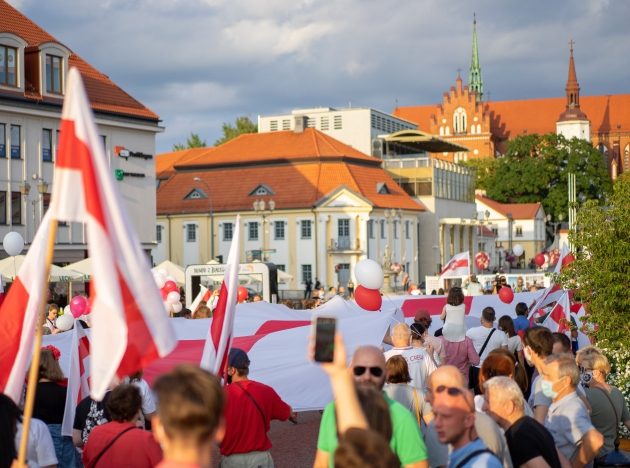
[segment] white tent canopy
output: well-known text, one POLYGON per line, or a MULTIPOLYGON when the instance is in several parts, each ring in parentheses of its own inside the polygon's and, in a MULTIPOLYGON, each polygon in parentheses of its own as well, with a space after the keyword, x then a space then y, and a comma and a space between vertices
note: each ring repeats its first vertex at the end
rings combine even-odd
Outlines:
POLYGON ((92 274, 91 259, 87 258, 74 263, 70 264, 65 267, 66 269, 70 269, 77 272, 82 274, 85 276, 90 277, 92 274))
POLYGON ((284 270, 277 269, 277 277, 278 283, 280 283, 285 284, 290 282, 293 278, 293 276, 283 271, 284 270))
MULTIPOLYGON (((11 280, 15 279, 25 258, 24 254, 13 257, 8 257, 0 261, 0 275, 5 278, 11 280)), ((84 275, 71 269, 62 267, 52 264, 51 266, 49 280, 51 282, 65 282, 75 280, 79 281, 83 279, 84 275)))
POLYGON ((166 276, 172 276, 175 280, 180 286, 185 284, 185 271, 183 267, 172 262, 168 260, 165 260, 151 270, 156 271, 162 270, 166 271, 166 276))

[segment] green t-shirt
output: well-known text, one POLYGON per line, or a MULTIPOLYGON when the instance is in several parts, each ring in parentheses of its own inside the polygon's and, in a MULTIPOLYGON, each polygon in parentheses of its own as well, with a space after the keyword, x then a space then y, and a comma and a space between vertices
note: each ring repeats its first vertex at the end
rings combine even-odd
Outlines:
MULTIPOLYGON (((426 447, 414 416, 401 404, 384 395, 389 405, 393 429, 393 433, 390 442, 391 449, 399 458, 403 466, 412 463, 428 459, 426 447)), ((329 453, 329 466, 334 466, 334 453, 338 444, 335 406, 333 401, 326 406, 322 416, 317 445, 318 450, 329 453)))

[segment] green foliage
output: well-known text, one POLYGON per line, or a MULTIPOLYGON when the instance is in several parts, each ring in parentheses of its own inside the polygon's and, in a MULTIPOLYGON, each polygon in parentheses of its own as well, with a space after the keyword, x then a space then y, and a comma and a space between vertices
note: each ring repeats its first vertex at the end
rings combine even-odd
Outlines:
POLYGON ((223 123, 222 128, 223 133, 223 137, 215 141, 215 146, 222 144, 242 134, 251 133, 255 133, 259 130, 256 124, 252 122, 250 118, 246 116, 241 116, 236 119, 234 127, 228 123, 223 123))
MULTIPOLYGON (((610 347, 610 343, 604 340, 597 342, 597 345, 607 357, 611 366, 611 371, 607 379, 608 383, 616 387, 621 391, 625 398, 626 403, 630 408, 630 348, 610 347)), ((626 438, 630 438, 630 432, 623 423, 620 427, 622 437, 626 438)))
POLYGON ((576 231, 569 234, 576 251, 576 261, 559 277, 565 287, 576 289, 576 294, 587 306, 587 327, 598 342, 607 342, 610 349, 630 348, 630 289, 628 285, 630 277, 630 201, 630 173, 626 173, 615 181, 613 194, 607 198, 605 206, 601 206, 595 200, 588 201, 578 210, 576 231))
POLYGON ((478 159, 471 159, 461 164, 476 171, 476 188, 481 189, 488 190, 489 185, 489 181, 493 179, 494 175, 499 164, 499 160, 492 158, 482 158, 478 159))
POLYGON ((207 145, 206 141, 201 139, 198 134, 191 132, 191 136, 187 139, 186 146, 180 143, 173 145, 173 151, 178 151, 186 149, 195 148, 206 147, 207 145))
POLYGON ((576 182, 577 196, 580 201, 595 199, 601 202, 610 191, 611 183, 602 155, 587 141, 574 138, 567 141, 562 135, 547 134, 520 136, 511 141, 505 156, 497 161, 496 169, 484 182, 488 197, 504 203, 521 203, 542 202, 546 213, 551 214, 556 221, 561 213, 567 219, 568 194, 567 187, 567 174, 571 172, 576 174, 576 182))

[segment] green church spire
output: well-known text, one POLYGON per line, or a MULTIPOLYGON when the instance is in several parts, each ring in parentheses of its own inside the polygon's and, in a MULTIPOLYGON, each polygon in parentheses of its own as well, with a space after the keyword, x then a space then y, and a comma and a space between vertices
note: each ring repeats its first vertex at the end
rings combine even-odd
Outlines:
POLYGON ((474 15, 473 26, 472 58, 469 73, 469 90, 476 92, 478 102, 482 101, 483 91, 483 81, 479 59, 476 26, 476 15, 474 15))

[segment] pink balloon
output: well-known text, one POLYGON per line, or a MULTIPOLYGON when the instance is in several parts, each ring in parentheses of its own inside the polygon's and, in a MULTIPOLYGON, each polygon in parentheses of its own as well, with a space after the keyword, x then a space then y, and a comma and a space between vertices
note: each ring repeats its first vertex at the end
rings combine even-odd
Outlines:
POLYGON ((88 307, 88 301, 86 297, 78 295, 74 297, 70 302, 70 310, 74 318, 77 318, 85 314, 88 307))
POLYGON ((166 291, 167 295, 171 292, 179 292, 179 288, 175 282, 173 281, 166 281, 162 289, 164 291, 166 291))

